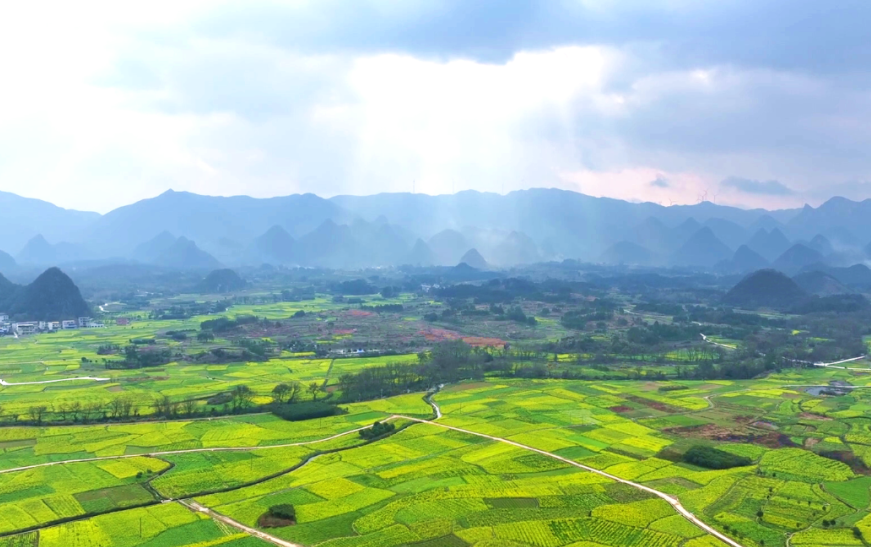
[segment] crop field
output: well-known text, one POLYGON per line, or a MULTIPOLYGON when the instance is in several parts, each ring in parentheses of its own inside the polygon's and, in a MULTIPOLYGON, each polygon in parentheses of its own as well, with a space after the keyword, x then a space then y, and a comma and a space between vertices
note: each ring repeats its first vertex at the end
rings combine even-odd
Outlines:
POLYGON ((38 468, 0 475, 0 534, 39 527, 53 522, 80 516, 96 514, 112 511, 125 507, 153 502, 155 498, 144 485, 146 481, 158 475, 169 467, 168 463, 154 458, 141 457, 122 460, 75 464, 38 468))
MULTIPOLYGON (((340 399, 339 378, 372 367, 418 363, 416 346, 459 339, 477 347, 556 340, 569 332, 539 304, 523 303, 523 312, 536 319, 536 326, 473 313, 439 324, 422 317, 445 307, 411 295, 389 298, 366 297, 365 305, 402 304, 403 310, 389 313, 354 307, 321 295, 314 300, 235 306, 223 316, 256 315, 270 320, 247 331, 251 340, 271 342, 274 351, 258 360, 196 358, 215 349, 239 347, 231 336, 198 341, 194 333, 209 316, 155 321, 142 316, 127 325, 0 340, 0 379, 14 383, 92 376, 110 379, 2 386, 0 394, 0 547, 39 546, 255 547, 266 543, 224 521, 224 517, 298 545, 334 547, 381 546, 724 547, 723 543, 679 514, 667 501, 619 480, 655 489, 745 547, 867 546, 871 535, 871 376, 864 371, 836 369, 787 369, 752 380, 685 380, 681 373, 699 357, 692 345, 663 345, 655 365, 620 348, 607 367, 584 366, 585 350, 575 347, 550 353, 540 365, 551 374, 581 371, 584 379, 530 379, 491 376, 444 386, 433 398, 443 414, 436 423, 470 433, 413 421, 435 415, 421 392, 341 405, 346 414, 289 422, 267 412, 219 416, 220 396, 243 384, 252 389, 254 405, 269 403, 274 386, 292 381, 321 388, 316 395, 304 390, 297 400, 340 399), (173 353, 171 362, 132 370, 107 369, 97 348, 151 338, 173 353), (102 409, 119 396, 133 401, 137 411, 128 423, 101 415, 58 420, 59 409, 78 401, 99 401, 102 409), (152 404, 163 397, 197 402, 192 416, 157 421, 152 404), (399 355, 347 357, 336 348, 365 347, 380 340, 402 348, 399 355), (371 441, 355 431, 391 417, 398 431, 371 441), (262 518, 275 506, 293 505, 296 520, 274 527, 262 518), (710 449, 730 463, 719 467, 687 458, 692 449, 710 449), (37 404, 50 405, 53 418, 39 423, 29 412, 37 404), (275 345, 272 335, 309 346, 275 345), (191 499, 214 512, 207 514, 189 508, 191 499), (186 331, 192 335, 173 340, 170 331, 186 331), (535 450, 575 462, 587 470, 535 450)), ((709 340, 741 350, 741 340, 712 335, 709 340)), ((595 331, 590 340, 608 341, 608 331, 595 331)), ((646 325, 663 318, 644 314, 646 325)))
POLYGON ((286 475, 249 488, 198 498, 199 502, 252 527, 269 506, 279 503, 293 503, 297 510, 298 525, 274 530, 276 536, 302 544, 393 546, 424 542, 428 545, 519 544, 557 546, 587 541, 591 544, 679 546, 687 539, 704 534, 690 525, 670 525, 677 513, 664 501, 587 472, 525 450, 428 425, 410 427, 386 441, 319 458, 286 475))
MULTIPOLYGON (((206 516, 196 513, 177 503, 167 503, 142 508, 127 510, 41 529, 38 536, 38 546, 43 547, 119 547, 264 547, 268 544, 245 533, 212 520, 206 516)), ((30 545, 37 545, 36 540, 23 536, 12 536, 10 541, 31 541, 30 545)), ((0 545, 12 547, 15 543, 3 544, 0 538, 0 545)))
MULTIPOLYGON (((208 399, 220 393, 225 393, 240 385, 248 386, 257 394, 256 403, 268 403, 270 392, 277 383, 297 381, 305 385, 316 382, 325 386, 336 383, 341 374, 358 371, 365 367, 417 361, 416 355, 405 355, 357 358, 316 358, 284 352, 280 356, 264 361, 245 361, 215 364, 174 361, 158 367, 128 370, 106 369, 96 351, 103 344, 125 345, 130 339, 149 338, 172 329, 196 329, 199 325, 199 319, 184 321, 135 321, 126 326, 113 326, 103 329, 70 330, 18 339, 0 336, 0 378, 10 383, 49 382, 30 385, 0 386, 0 420, 13 421, 26 418, 30 407, 44 403, 49 396, 55 409, 86 401, 100 401, 105 408, 113 399, 124 397, 132 401, 139 415, 146 416, 152 413, 154 400, 169 396, 176 400, 195 400, 200 411, 209 409, 208 399), (109 381, 78 380, 57 382, 52 381, 79 377, 100 377, 109 381)), ((198 342, 185 342, 185 351, 198 351, 198 342)), ((309 393, 300 393, 299 399, 312 398, 309 393)))
MULTIPOLYGON (((367 445, 355 434, 322 443, 255 450, 153 454, 160 451, 278 445, 322 439, 397 413, 426 417, 430 410, 419 393, 349 406, 349 414, 301 422, 286 422, 265 414, 211 420, 31 428, 4 428, 3 468, 81 457, 155 455, 53 466, 0 474, 1 536, 42 526, 38 545, 256 545, 260 541, 174 503, 125 510, 124 506, 190 497, 220 514, 253 528, 271 506, 289 503, 296 507, 296 525, 267 529, 271 535, 304 545, 606 545, 718 546, 723 544, 685 519, 659 498, 530 450, 426 424, 411 424, 389 438, 367 445), (123 514, 161 523, 140 536, 111 526, 123 514), (54 521, 90 517, 53 526, 54 521), (70 453, 70 446, 88 447, 70 453)), ((689 510, 746 546, 784 546, 791 535, 791 545, 857 545, 851 527, 870 528, 871 484, 863 473, 871 422, 848 411, 864 409, 871 394, 859 389, 839 397, 819 397, 793 386, 819 384, 854 374, 847 371, 794 371, 751 382, 589 382, 546 380, 506 380, 462 383, 444 388, 435 398, 445 416, 438 422, 540 449, 674 496, 689 510), (749 459, 747 466, 707 470, 674 457, 700 443, 749 459), (820 448, 835 447, 856 457, 836 459, 820 448)))
POLYGON ((347 414, 299 422, 288 422, 269 414, 258 414, 216 419, 203 419, 191 421, 145 422, 133 424, 110 424, 52 427, 8 427, 0 429, 0 470, 55 461, 86 458, 126 456, 159 452, 197 449, 269 446, 314 441, 362 427, 397 413, 425 417, 431 414, 431 408, 423 402, 419 394, 383 400, 347 405, 347 414))

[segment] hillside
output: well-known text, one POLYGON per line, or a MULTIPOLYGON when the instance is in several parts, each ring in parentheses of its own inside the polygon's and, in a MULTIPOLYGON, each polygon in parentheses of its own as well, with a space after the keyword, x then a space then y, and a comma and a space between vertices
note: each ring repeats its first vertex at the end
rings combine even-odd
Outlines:
POLYGON ((470 248, 470 244, 466 238, 461 233, 451 229, 447 229, 440 232, 431 237, 428 244, 434 255, 437 265, 454 265, 458 263, 465 252, 470 248))
POLYGON ((220 262, 208 253, 202 250, 192 241, 184 237, 179 237, 174 244, 158 256, 153 262, 154 264, 168 268, 184 270, 195 270, 216 269, 221 266, 220 262))
POLYGON ((640 245, 631 242, 623 241, 615 244, 610 247, 600 256, 599 261, 604 264, 621 265, 651 265, 654 261, 654 254, 650 251, 640 245))
POLYGON ((767 260, 772 261, 784 253, 790 246, 790 242, 779 228, 775 228, 770 231, 764 228, 760 228, 751 238, 747 243, 748 247, 767 260))
POLYGON ((0 271, 5 271, 16 267, 17 263, 13 257, 4 251, 0 251, 0 271))
POLYGON ((715 269, 724 273, 747 273, 766 268, 769 266, 769 262, 746 245, 741 245, 730 260, 722 262, 716 265, 715 269))
POLYGON ((16 257, 17 261, 23 264, 51 264, 55 263, 57 257, 53 246, 40 234, 38 234, 30 239, 16 257))
POLYGON ((421 239, 417 239, 408 256, 406 263, 417 266, 430 266, 435 264, 435 256, 428 244, 421 239))
POLYGON ((845 285, 831 275, 820 271, 804 272, 792 278, 800 288, 807 293, 818 296, 829 296, 845 294, 849 294, 853 292, 845 285))
POLYGON ((519 264, 529 264, 537 262, 541 259, 541 255, 535 242, 528 236, 522 232, 512 231, 508 236, 494 247, 491 252, 491 257, 493 262, 502 266, 511 266, 519 264))
POLYGON ((82 297, 78 288, 69 277, 58 268, 54 267, 47 270, 30 284, 17 290, 2 306, 14 319, 43 321, 70 319, 90 315, 90 309, 82 297))
POLYGON ((682 266, 688 266, 711 267, 720 262, 731 258, 733 254, 731 250, 715 236, 711 228, 704 227, 691 236, 677 251, 672 258, 674 264, 682 266))
POLYGON ((211 272, 194 288, 194 292, 205 294, 218 294, 237 291, 245 288, 247 284, 233 269, 219 269, 211 272))
POLYGON ((143 262, 153 262, 162 254, 170 249, 176 242, 178 238, 168 231, 163 231, 155 237, 136 246, 132 252, 132 257, 143 262))
POLYGON ((254 259, 270 263, 279 264, 289 264, 293 262, 296 250, 296 241, 284 228, 279 225, 274 225, 268 230, 253 241, 251 248, 251 253, 254 259))
POLYGON ((0 312, 6 313, 6 303, 10 298, 20 287, 9 280, 0 273, 0 312))
POLYGON ((800 288, 796 282, 781 272, 770 269, 764 269, 753 273, 747 276, 730 290, 723 299, 724 304, 752 309, 764 307, 778 309, 787 308, 807 298, 808 294, 800 288))
POLYGON ((796 274, 804 268, 812 264, 824 262, 824 258, 822 254, 800 243, 792 246, 772 263, 773 268, 791 275, 796 274))
POLYGON ((459 264, 464 264, 478 270, 484 270, 489 269, 489 265, 482 255, 475 249, 470 249, 460 258, 459 264))
POLYGON ((31 239, 40 234, 44 234, 49 240, 56 241, 69 238, 70 240, 88 227, 94 224, 101 217, 98 213, 69 210, 41 200, 23 197, 9 192, 0 192, 0 230, 4 235, 4 248, 14 255, 31 239))

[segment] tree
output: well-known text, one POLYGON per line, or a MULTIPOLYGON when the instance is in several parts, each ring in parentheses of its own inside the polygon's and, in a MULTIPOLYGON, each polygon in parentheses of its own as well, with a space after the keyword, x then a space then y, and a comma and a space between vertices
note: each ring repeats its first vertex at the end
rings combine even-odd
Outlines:
POLYGON ((294 506, 290 504, 281 504, 279 505, 271 506, 269 509, 269 514, 274 517, 280 519, 295 522, 296 518, 296 515, 294 506))
POLYGON ((255 394, 247 385, 238 385, 231 391, 234 412, 247 408, 251 405, 255 394))
POLYGON ((293 381, 289 384, 289 390, 287 396, 287 402, 291 403, 295 402, 302 390, 301 384, 297 381, 293 381))
POLYGON ((40 425, 41 426, 44 415, 48 409, 46 405, 42 405, 28 407, 28 413, 32 421, 40 425))
POLYGON ((317 395, 321 390, 321 385, 317 382, 313 382, 308 385, 307 391, 312 395, 314 401, 318 400, 317 399, 317 395))
POLYGON ((184 412, 186 416, 191 416, 195 413, 196 409, 196 400, 192 398, 182 401, 182 407, 184 412))
POLYGON ((272 391, 272 397, 274 402, 278 404, 284 403, 287 397, 290 390, 290 386, 286 383, 282 383, 275 386, 272 391))
POLYGON ((117 397, 110 401, 109 406, 109 411, 110 417, 114 419, 122 417, 125 402, 123 397, 117 397))
POLYGON ((80 414, 82 410, 82 404, 78 401, 73 401, 69 406, 69 411, 71 415, 73 421, 77 421, 80 414))

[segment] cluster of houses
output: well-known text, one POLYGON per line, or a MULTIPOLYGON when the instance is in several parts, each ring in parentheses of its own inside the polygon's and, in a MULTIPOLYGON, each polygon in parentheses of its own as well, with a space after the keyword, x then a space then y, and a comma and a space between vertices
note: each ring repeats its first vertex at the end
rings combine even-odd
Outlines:
POLYGON ((43 321, 21 322, 10 323, 8 314, 0 313, 0 335, 14 335, 19 336, 33 334, 40 332, 49 332, 67 329, 90 328, 105 328, 104 323, 96 321, 89 317, 80 317, 76 319, 72 319, 59 321, 43 321))

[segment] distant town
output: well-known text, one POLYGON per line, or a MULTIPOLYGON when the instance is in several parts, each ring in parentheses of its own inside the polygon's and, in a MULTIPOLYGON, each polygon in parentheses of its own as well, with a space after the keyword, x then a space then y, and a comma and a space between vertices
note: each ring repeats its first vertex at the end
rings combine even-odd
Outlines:
POLYGON ((9 315, 5 313, 0 313, 0 335, 9 335, 20 336, 33 334, 41 332, 51 332, 61 330, 84 328, 105 328, 105 324, 88 317, 80 317, 76 319, 72 319, 57 321, 49 321, 9 322, 9 315))

